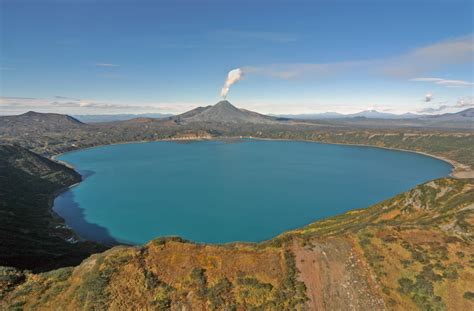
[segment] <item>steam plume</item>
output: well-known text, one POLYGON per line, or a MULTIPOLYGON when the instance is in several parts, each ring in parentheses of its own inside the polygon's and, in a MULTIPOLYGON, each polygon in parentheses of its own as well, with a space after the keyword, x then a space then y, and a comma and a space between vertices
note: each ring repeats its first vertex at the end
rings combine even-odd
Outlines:
POLYGON ((224 85, 221 90, 221 94, 222 98, 226 98, 231 86, 232 85, 237 82, 243 78, 243 73, 242 69, 238 68, 230 71, 229 72, 226 80, 224 85))

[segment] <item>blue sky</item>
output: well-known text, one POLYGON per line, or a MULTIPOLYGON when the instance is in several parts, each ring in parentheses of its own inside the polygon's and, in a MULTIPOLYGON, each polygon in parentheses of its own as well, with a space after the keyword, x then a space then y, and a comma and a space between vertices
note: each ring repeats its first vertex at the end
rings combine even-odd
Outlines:
POLYGON ((243 69, 243 78, 231 87, 228 98, 235 105, 265 113, 311 113, 327 111, 352 112, 368 109, 401 113, 406 111, 435 113, 460 110, 473 104, 474 58, 473 27, 474 1, 466 1, 214 1, 93 1, 83 0, 45 1, 1 0, 0 90, 0 114, 14 114, 32 110, 75 114, 161 112, 178 113, 199 105, 215 104, 220 98, 219 93, 229 71, 235 68, 243 69))

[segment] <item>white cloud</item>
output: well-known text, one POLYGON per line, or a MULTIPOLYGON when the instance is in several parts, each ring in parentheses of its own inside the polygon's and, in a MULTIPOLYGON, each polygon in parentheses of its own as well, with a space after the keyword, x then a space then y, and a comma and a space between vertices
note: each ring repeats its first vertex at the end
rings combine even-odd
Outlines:
POLYGON ((101 101, 82 99, 76 99, 64 96, 56 96, 52 98, 36 98, 14 97, 0 97, 0 115, 17 114, 23 113, 31 110, 39 112, 50 112, 68 114, 94 114, 143 113, 170 113, 174 114, 184 112, 197 106, 201 103, 171 102, 172 103, 157 102, 142 102, 138 103, 101 101))
POLYGON ((472 96, 467 96, 469 97, 465 97, 458 100, 456 106, 457 108, 474 107, 474 97, 472 96))
MULTIPOLYGON (((448 66, 474 62, 474 35, 470 35, 444 41, 421 47, 411 50, 404 54, 383 59, 357 60, 326 63, 293 63, 275 64, 259 66, 243 66, 244 73, 263 75, 283 79, 292 79, 306 77, 324 77, 335 74, 346 74, 351 71, 363 72, 400 78, 405 78, 412 77, 419 74, 427 73, 444 68, 448 66)), ((444 85, 449 86, 459 86, 460 82, 456 80, 444 80, 444 85)))
POLYGON ((460 109, 465 109, 469 108, 474 107, 474 97, 471 96, 467 97, 461 98, 455 103, 457 104, 449 105, 445 102, 446 103, 442 103, 437 107, 429 107, 418 110, 419 113, 434 113, 449 110, 453 111, 453 109, 459 110, 460 109))
POLYGON ((336 63, 297 63, 275 64, 260 66, 247 66, 241 67, 245 74, 254 74, 272 77, 282 79, 293 79, 306 77, 310 76, 315 77, 324 77, 344 72, 350 69, 359 67, 367 62, 338 62, 336 63))
POLYGON ((448 66, 457 65, 467 63, 471 64, 474 60, 474 34, 443 41, 429 45, 417 48, 402 55, 387 59, 379 65, 381 73, 391 76, 403 78, 430 72, 441 69, 448 66))
POLYGON ((409 79, 409 81, 422 82, 429 82, 433 83, 437 85, 440 85, 448 87, 470 87, 474 86, 474 83, 472 82, 465 81, 461 80, 451 80, 440 78, 411 78, 413 79, 409 79))

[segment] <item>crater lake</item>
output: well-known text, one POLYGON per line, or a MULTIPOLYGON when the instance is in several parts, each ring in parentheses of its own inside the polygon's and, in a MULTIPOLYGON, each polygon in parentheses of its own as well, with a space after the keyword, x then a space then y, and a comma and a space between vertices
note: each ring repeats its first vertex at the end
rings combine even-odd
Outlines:
POLYGON ((253 140, 245 139, 235 141, 157 142, 111 145, 76 151, 61 155, 57 159, 68 163, 83 175, 83 181, 57 197, 52 208, 83 238, 108 243, 118 242, 140 244, 161 236, 177 236, 197 242, 220 243, 239 241, 256 242, 272 238, 285 231, 306 225, 317 220, 343 213, 352 209, 363 208, 384 200, 424 182, 449 175, 452 168, 450 164, 434 158, 414 153, 369 147, 325 144, 310 142, 253 140))

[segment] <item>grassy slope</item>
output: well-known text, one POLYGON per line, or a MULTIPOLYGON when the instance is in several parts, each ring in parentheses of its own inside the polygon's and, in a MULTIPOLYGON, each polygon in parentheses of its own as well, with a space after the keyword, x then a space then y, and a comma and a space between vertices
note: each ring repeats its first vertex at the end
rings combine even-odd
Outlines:
POLYGON ((92 253, 106 249, 94 243, 84 242, 73 244, 66 242, 65 238, 76 237, 72 231, 64 227, 61 219, 52 213, 51 204, 55 194, 60 190, 81 180, 80 175, 73 170, 37 155, 22 148, 9 145, 0 145, 0 265, 15 266, 20 268, 40 270, 68 265, 77 264, 92 253))
POLYGON ((78 267, 62 269, 35 275, 31 274, 24 275, 25 281, 8 272, 3 272, 3 280, 11 278, 10 284, 19 283, 14 289, 0 292, 4 302, 3 307, 22 306, 29 308, 49 308, 66 303, 72 309, 102 309, 108 307, 114 309, 133 309, 154 308, 159 309, 192 307, 198 310, 210 308, 232 309, 238 306, 248 308, 257 306, 275 309, 291 309, 305 301, 304 285, 296 279, 296 273, 293 256, 288 252, 280 248, 269 248, 261 250, 251 246, 232 246, 226 247, 197 245, 174 239, 156 240, 141 248, 129 247, 117 247, 103 253, 91 256, 78 267))

